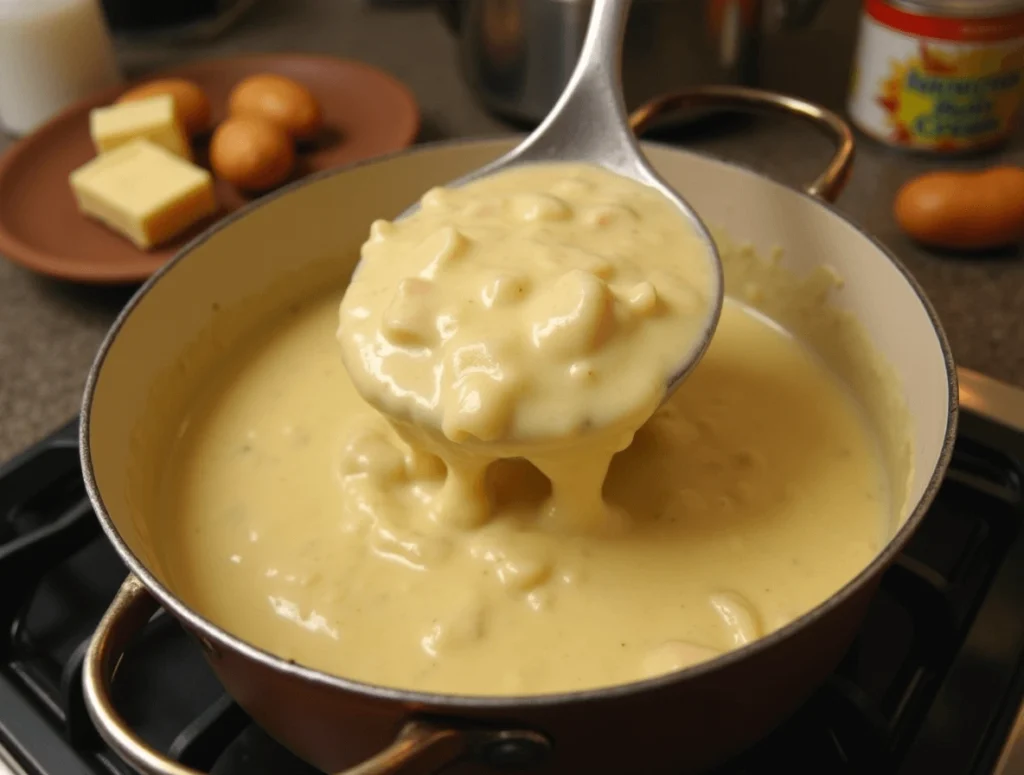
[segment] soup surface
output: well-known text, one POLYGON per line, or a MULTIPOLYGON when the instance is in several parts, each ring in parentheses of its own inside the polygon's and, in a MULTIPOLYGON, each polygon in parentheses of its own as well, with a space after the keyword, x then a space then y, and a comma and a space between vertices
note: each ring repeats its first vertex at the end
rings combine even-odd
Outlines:
POLYGON ((354 390, 336 350, 337 295, 285 315, 232 354, 192 406, 165 472, 164 516, 154 527, 167 580, 189 605, 239 637, 285 658, 344 677, 401 688, 467 694, 531 694, 604 686, 662 673, 732 649, 773 630, 826 599, 870 562, 887 536, 888 495, 875 443, 854 399, 817 359, 786 333, 737 302, 727 301, 712 347, 690 377, 611 462, 604 499, 630 517, 627 528, 615 534, 553 531, 540 517, 551 485, 524 461, 501 460, 489 468, 486 484, 492 516, 472 529, 440 523, 429 515, 446 473, 433 457, 414 453, 354 390))

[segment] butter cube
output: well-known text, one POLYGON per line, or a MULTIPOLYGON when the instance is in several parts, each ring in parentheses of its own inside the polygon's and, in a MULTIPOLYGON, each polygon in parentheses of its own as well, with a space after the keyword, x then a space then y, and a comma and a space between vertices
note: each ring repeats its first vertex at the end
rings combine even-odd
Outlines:
POLYGON ((131 239, 140 249, 148 249, 173 238, 203 218, 214 213, 217 209, 212 177, 209 172, 175 155, 147 140, 136 140, 95 158, 71 173, 69 180, 80 211, 131 239))
POLYGON ((191 160, 192 156, 187 136, 176 115, 173 97, 165 94, 95 109, 90 112, 90 134, 98 154, 108 152, 136 139, 146 139, 185 159, 191 160))

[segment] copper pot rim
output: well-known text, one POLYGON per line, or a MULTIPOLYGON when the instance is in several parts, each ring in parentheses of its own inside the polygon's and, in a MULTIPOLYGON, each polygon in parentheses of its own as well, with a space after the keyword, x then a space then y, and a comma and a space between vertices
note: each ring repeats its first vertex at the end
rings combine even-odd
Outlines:
POLYGON ((400 689, 337 676, 295 663, 251 644, 225 630, 189 607, 155 576, 125 543, 107 509, 95 477, 90 444, 91 408, 104 362, 121 329, 129 323, 133 312, 153 287, 214 235, 267 204, 298 189, 359 168, 446 148, 504 144, 510 137, 444 140, 425 144, 307 176, 237 210, 192 240, 143 284, 122 309, 103 340, 89 372, 84 391, 79 432, 80 459, 86 490, 104 533, 130 571, 137 577, 165 610, 216 648, 228 650, 288 677, 375 700, 425 707, 438 711, 490 710, 495 711, 555 707, 624 698, 663 689, 680 682, 705 677, 769 650, 831 613, 887 568, 908 543, 935 498, 952 457, 959 412, 957 372, 949 343, 936 311, 915 278, 889 249, 827 201, 797 188, 787 186, 740 164, 709 157, 665 143, 644 143, 739 170, 804 197, 808 206, 822 208, 856 230, 899 270, 928 316, 942 353, 947 376, 948 398, 945 433, 935 467, 919 500, 902 525, 870 563, 831 596, 778 630, 715 658, 672 673, 627 683, 575 691, 529 695, 474 695, 435 693, 400 689))

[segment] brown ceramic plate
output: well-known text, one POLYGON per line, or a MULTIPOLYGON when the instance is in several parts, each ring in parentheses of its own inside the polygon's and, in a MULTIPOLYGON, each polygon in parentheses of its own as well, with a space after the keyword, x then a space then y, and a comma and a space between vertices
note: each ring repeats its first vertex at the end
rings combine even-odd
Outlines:
MULTIPOLYGON (((89 110, 113 102, 127 87, 110 89, 72 107, 14 145, 0 161, 0 253, 39 273, 79 282, 116 284, 142 282, 211 221, 200 224, 173 242, 150 252, 139 251, 132 243, 79 214, 67 181, 69 173, 95 156, 88 129, 89 110)), ((275 73, 291 77, 308 87, 321 103, 325 119, 324 135, 300 151, 296 177, 408 147, 419 130, 419 109, 407 87, 385 73, 361 63, 320 56, 282 54, 252 56, 199 62, 146 77, 140 83, 161 77, 176 76, 191 79, 204 88, 212 101, 215 122, 224 117, 228 92, 241 78, 258 73, 275 73)), ((224 216, 250 200, 225 183, 217 181, 217 192, 224 216)), ((195 142, 197 160, 205 164, 205 141, 195 142)))

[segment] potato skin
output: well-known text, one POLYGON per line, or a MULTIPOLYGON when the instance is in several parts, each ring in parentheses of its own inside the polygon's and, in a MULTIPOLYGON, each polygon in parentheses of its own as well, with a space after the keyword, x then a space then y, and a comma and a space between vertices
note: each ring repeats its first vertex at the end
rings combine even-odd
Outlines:
POLYGON ((932 247, 955 250, 983 250, 1007 246, 1024 240, 1024 168, 1010 166, 1001 166, 979 171, 947 171, 928 173, 906 183, 897 194, 894 204, 894 215, 901 228, 916 241, 932 247))
POLYGON ((296 158, 293 140, 278 125, 259 117, 245 116, 229 118, 219 125, 211 139, 209 157, 214 173, 220 178, 245 191, 258 192, 264 191, 283 183, 294 169, 296 158))
POLYGON ((294 80, 276 74, 262 74, 248 77, 237 84, 229 96, 229 111, 232 116, 259 116, 277 124, 296 140, 309 140, 319 132, 324 124, 320 105, 308 89, 294 80))

